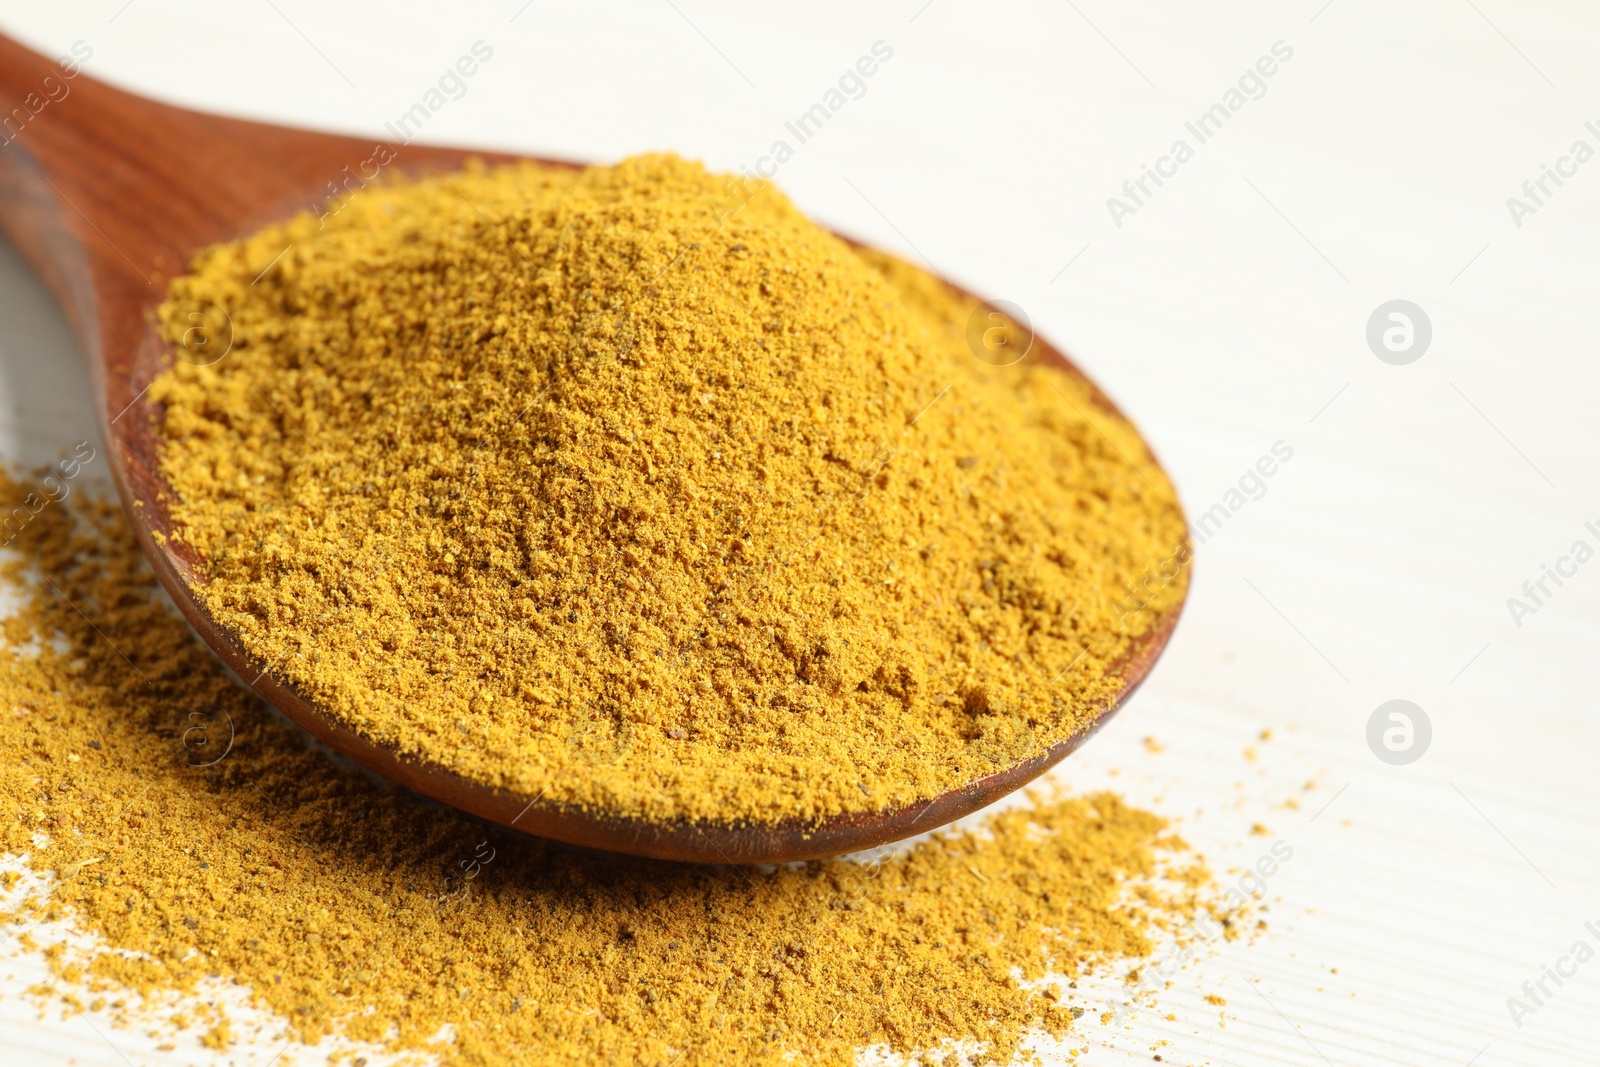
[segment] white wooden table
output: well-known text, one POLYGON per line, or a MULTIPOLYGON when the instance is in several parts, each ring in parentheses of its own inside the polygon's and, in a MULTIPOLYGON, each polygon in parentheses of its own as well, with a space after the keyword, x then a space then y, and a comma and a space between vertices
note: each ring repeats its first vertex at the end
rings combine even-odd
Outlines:
MULTIPOLYGON (((1588 1065, 1599 1063, 1600 958, 1575 965, 1575 941, 1600 953, 1600 717, 1595 709, 1600 560, 1575 565, 1534 604, 1525 591, 1581 539, 1600 551, 1599 396, 1600 161, 1576 162, 1575 140, 1598 152, 1600 11, 1571 4, 1465 0, 1109 4, 811 3, 758 15, 728 0, 666 0, 586 7, 501 0, 443 14, 415 1, 361 9, 286 0, 221 9, 192 0, 5 3, 0 28, 48 51, 89 42, 88 73, 178 103, 380 137, 458 55, 483 39, 495 58, 425 126, 425 139, 605 161, 642 148, 673 148, 722 168, 751 165, 878 40, 894 54, 776 176, 806 210, 835 227, 927 261, 976 290, 1018 302, 1134 415, 1165 460, 1195 518, 1223 505, 1199 554, 1193 597, 1166 657, 1132 705, 1057 775, 1076 789, 1107 786, 1182 821, 1182 832, 1235 880, 1278 842, 1293 855, 1266 880, 1267 936, 1200 955, 1157 1000, 1109 1028, 1086 1028, 1087 1062, 1258 1065, 1588 1065), (1433 735, 1420 760, 1392 766, 1368 747, 1368 717, 1395 698, 1423 708, 1433 735), (1381 361, 1366 341, 1368 317, 1397 298, 1424 310, 1432 341, 1413 363, 1381 361), (1280 441, 1293 453, 1267 480, 1240 479, 1280 441), (1534 1004, 1522 988, 1556 965, 1573 973, 1534 1004), (1538 608, 1514 619, 1509 597, 1538 608), (1512 996, 1536 1009, 1512 1019, 1512 996)), ((0 246, 0 454, 34 463, 94 433, 76 348, 31 273, 0 246)), ((0 959, 0 1021, 7 1064, 266 1063, 284 1046, 272 1026, 218 1060, 187 1039, 174 1051, 92 1019, 39 1020, 17 993, 41 973, 27 957, 0 959)))

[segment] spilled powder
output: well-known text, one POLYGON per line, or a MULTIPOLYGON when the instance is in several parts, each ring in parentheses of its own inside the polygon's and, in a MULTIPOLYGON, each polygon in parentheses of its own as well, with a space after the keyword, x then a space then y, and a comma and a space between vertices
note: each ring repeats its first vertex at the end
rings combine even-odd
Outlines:
POLYGON ((207 608, 259 661, 365 737, 517 795, 642 818, 765 823, 907 807, 1029 757, 1080 732, 1122 688, 1121 667, 1134 643, 1181 603, 1188 578, 1184 519, 1172 488, 1135 430, 1083 378, 1029 358, 1001 367, 975 357, 968 330, 976 305, 918 269, 850 246, 808 220, 775 188, 739 184, 669 155, 578 171, 527 164, 376 186, 324 220, 307 214, 203 254, 172 287, 162 315, 182 358, 155 384, 176 535, 199 549, 207 608), (196 318, 229 326, 230 352, 185 350, 196 318))
MULTIPOLYGON (((953 1041, 975 1044, 981 1060, 1014 1061, 1027 1034, 1074 1032, 1092 1022, 1056 1001, 1057 988, 1026 989, 1019 978, 1120 974, 1197 916, 1221 915, 1207 871, 1160 819, 1109 796, 1046 797, 993 817, 981 832, 944 834, 873 867, 840 860, 766 869, 674 865, 585 852, 493 829, 327 760, 230 680, 162 600, 120 512, 79 496, 36 514, 5 555, 3 582, 22 596, 21 610, 6 620, 0 687, 0 848, 57 877, 53 893, 23 903, 6 920, 63 919, 127 955, 52 956, 56 986, 78 999, 125 998, 134 1022, 140 994, 195 990, 207 975, 238 983, 305 1042, 334 1033, 460 1064, 848 1064, 869 1045, 944 1058, 953 1041), (454 1041, 427 1044, 448 1025, 454 1041)), ((231 1024, 222 1010, 198 1007, 189 1020, 213 1048, 228 1048, 231 1024)), ((15 508, 27 490, 0 475, 0 508, 15 508)))

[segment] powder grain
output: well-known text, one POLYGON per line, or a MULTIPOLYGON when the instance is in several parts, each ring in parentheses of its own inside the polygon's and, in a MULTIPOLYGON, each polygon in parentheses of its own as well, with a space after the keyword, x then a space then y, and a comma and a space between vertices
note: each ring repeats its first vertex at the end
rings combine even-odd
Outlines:
POLYGON ((848 246, 807 220, 776 189, 742 187, 669 155, 580 171, 524 165, 373 187, 325 221, 306 215, 200 256, 163 311, 175 344, 188 335, 195 306, 227 312, 233 348, 220 362, 180 361, 150 393, 165 407, 163 465, 178 533, 204 556, 204 602, 256 657, 364 736, 517 794, 645 818, 772 822, 903 807, 1013 763, 1077 732, 1120 686, 1112 667, 1161 612, 1181 600, 1187 576, 1149 581, 1185 545, 1184 522, 1171 487, 1128 422, 1110 413, 1084 380, 1027 361, 1001 369, 975 359, 965 337, 972 305, 918 270, 848 246))
MULTIPOLYGON (((840 860, 764 869, 678 865, 584 852, 492 828, 328 761, 233 683, 160 598, 131 533, 115 507, 42 510, 7 552, 0 583, 22 596, 0 650, 0 847, 57 876, 53 893, 21 904, 6 920, 64 919, 100 938, 100 953, 51 957, 59 991, 83 1002, 108 997, 130 1024, 141 1024, 139 993, 192 992, 207 975, 237 983, 306 1042, 334 1032, 459 1064, 853 1064, 858 1049, 878 1045, 909 1053, 964 1043, 984 1058, 1010 1063, 1030 1032, 1067 1033, 1080 1009, 1017 979, 1117 973, 1219 899, 1204 870, 1160 819, 1103 794, 1076 799, 1035 797, 1036 807, 994 816, 983 833, 950 833, 873 867, 840 860), (455 1040, 429 1044, 448 1024, 455 1040)), ((213 1047, 226 1049, 232 1028, 225 1014, 198 1004, 183 1013, 213 1047)), ((17 507, 25 490, 0 476, 0 506, 17 507)))

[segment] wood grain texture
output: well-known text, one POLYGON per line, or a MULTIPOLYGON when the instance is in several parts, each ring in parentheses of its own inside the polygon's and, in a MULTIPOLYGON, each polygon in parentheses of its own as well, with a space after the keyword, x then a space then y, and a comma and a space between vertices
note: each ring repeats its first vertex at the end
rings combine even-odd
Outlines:
MULTIPOLYGON (((412 759, 347 728, 247 650, 211 616, 196 591, 205 570, 189 544, 171 538, 170 491, 158 469, 161 411, 146 395, 151 382, 175 357, 156 331, 152 313, 170 279, 204 246, 243 235, 324 200, 331 182, 373 155, 374 142, 220 117, 160 104, 65 71, 53 62, 0 37, 0 95, 23 100, 53 78, 71 91, 47 107, 0 151, 0 222, 58 298, 89 361, 95 402, 114 478, 130 520, 158 578, 201 639, 256 693, 327 745, 385 777, 493 822, 560 841, 663 859, 708 862, 775 862, 825 856, 868 848, 935 828, 977 810, 1031 781, 1073 752, 1138 688, 1167 643, 1183 605, 1168 610, 1115 668, 1121 684, 1085 730, 1014 765, 936 797, 898 810, 852 813, 817 823, 795 820, 774 825, 642 821, 487 788, 438 765, 412 759)), ((408 145, 396 147, 393 166, 410 173, 456 169, 473 156, 494 163, 516 158, 496 153, 408 145)), ((1029 358, 1088 381, 1059 350, 1037 337, 1029 358)), ((1116 413, 1111 401, 1091 386, 1094 403, 1116 413)))

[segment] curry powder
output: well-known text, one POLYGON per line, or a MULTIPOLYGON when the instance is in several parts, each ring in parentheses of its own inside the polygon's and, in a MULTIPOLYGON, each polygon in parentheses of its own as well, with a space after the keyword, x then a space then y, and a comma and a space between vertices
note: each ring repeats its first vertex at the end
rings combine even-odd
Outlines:
POLYGON ((307 214, 201 255, 163 309, 170 338, 182 342, 195 307, 221 309, 232 322, 232 350, 218 362, 178 361, 150 392, 165 407, 161 468, 172 488, 175 531, 202 555, 204 603, 259 661, 363 736, 501 790, 634 817, 764 823, 906 807, 1014 763, 1082 730, 1120 687, 1113 665, 1184 591, 1187 569, 1151 583, 1152 571, 1187 545, 1177 498, 1132 425, 1108 410, 1084 379, 1026 361, 1003 369, 976 360, 965 339, 973 304, 909 265, 852 247, 809 221, 771 186, 750 190, 669 155, 578 171, 529 164, 379 185, 324 221, 307 214))
MULTIPOLYGON (((477 1065, 797 1063, 849 1066, 861 1048, 876 1046, 941 1061, 958 1046, 980 1061, 1014 1062, 1031 1034, 1077 1035, 1103 1005, 1073 1003, 1069 982, 1083 975, 1117 975, 1207 915, 1238 929, 1201 862, 1160 819, 1107 795, 1033 797, 1034 807, 995 814, 981 830, 937 835, 871 865, 840 859, 770 868, 699 867, 585 852, 492 827, 329 759, 232 680, 164 601, 120 511, 76 497, 38 513, 1 559, 0 586, 20 599, 0 647, 0 849, 55 875, 51 890, 16 903, 4 921, 63 920, 96 938, 89 953, 50 951, 56 992, 75 1005, 109 1000, 114 1021, 143 1027, 166 993, 194 994, 208 976, 238 984, 304 1043, 335 1033, 422 1061, 477 1065)), ((239 1021, 193 997, 174 1022, 203 1030, 207 1046, 227 1048, 239 1021)), ((16 507, 26 489, 0 475, 0 507, 16 507)), ((296 1046, 282 1062, 317 1053, 296 1046)))

